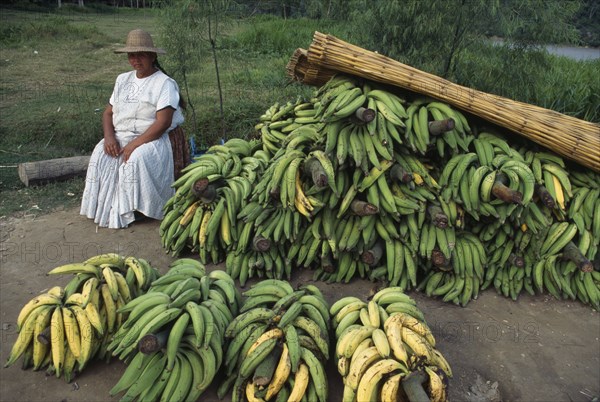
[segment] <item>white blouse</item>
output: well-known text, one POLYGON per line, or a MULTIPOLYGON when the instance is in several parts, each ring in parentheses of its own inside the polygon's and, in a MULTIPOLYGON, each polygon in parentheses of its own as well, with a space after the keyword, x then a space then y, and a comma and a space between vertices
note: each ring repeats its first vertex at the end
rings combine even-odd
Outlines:
POLYGON ((184 119, 179 104, 179 89, 176 82, 161 71, 156 72, 150 76, 143 78, 137 78, 135 70, 118 75, 114 89, 109 101, 113 108, 113 123, 117 137, 143 134, 154 122, 156 118, 156 112, 167 107, 172 107, 175 111, 173 116, 172 123, 167 132, 183 123, 184 119))

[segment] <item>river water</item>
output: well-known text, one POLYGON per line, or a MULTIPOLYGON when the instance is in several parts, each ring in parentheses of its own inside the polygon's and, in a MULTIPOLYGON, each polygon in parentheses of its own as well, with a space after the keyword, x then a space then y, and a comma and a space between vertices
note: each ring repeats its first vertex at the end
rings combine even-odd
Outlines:
MULTIPOLYGON (((600 48, 577 47, 573 46, 561 45, 546 45, 545 47, 549 53, 555 55, 560 56, 564 56, 572 59, 581 61, 584 60, 591 60, 600 59, 600 48)), ((493 37, 491 39, 492 43, 497 44, 502 44, 503 42, 502 38, 493 37)))
POLYGON ((555 55, 564 56, 572 59, 579 60, 591 60, 600 58, 600 49, 596 48, 592 48, 576 47, 565 46, 547 45, 546 48, 548 52, 555 55))

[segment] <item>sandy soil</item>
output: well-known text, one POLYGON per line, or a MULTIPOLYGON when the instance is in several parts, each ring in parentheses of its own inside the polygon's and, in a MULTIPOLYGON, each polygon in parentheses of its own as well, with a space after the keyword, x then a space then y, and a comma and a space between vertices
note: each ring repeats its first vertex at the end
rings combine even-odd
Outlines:
MULTIPOLYGON (((587 306, 571 301, 559 301, 545 295, 533 297, 524 294, 516 303, 498 295, 493 291, 487 291, 465 308, 449 305, 414 292, 410 295, 417 301, 434 333, 441 351, 452 365, 454 376, 450 383, 450 400, 474 400, 470 390, 479 375, 491 385, 496 381, 503 401, 591 401, 600 396, 600 315, 587 306)), ((145 258, 164 272, 172 258, 161 249, 158 233, 158 221, 141 222, 122 230, 97 229, 92 222, 78 215, 75 209, 42 216, 0 220, 0 314, 2 322, 0 357, 4 362, 15 339, 15 321, 21 307, 37 293, 53 285, 65 285, 66 278, 45 276, 49 270, 64 263, 81 261, 90 256, 106 252, 116 252, 145 258)), ((110 401, 108 391, 117 381, 124 369, 122 362, 114 360, 110 364, 95 362, 71 384, 40 372, 22 371, 18 363, 8 369, 0 369, 0 401, 110 401)), ((366 297, 375 284, 366 281, 356 280, 347 285, 316 283, 331 303, 340 296, 352 294, 366 297)), ((334 367, 329 364, 330 401, 341 401, 341 380, 334 367)), ((310 281, 311 272, 295 272, 292 282, 310 281)), ((202 396, 201 401, 217 401, 214 388, 202 396)))

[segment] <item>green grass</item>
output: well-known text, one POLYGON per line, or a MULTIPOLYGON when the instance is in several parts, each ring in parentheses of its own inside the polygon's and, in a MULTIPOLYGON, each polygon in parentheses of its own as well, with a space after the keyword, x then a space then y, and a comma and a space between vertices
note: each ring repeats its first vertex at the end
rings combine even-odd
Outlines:
POLYGON ((147 16, 135 16, 72 14, 66 16, 40 13, 2 12, 3 30, 12 30, 13 35, 1 42, 0 106, 4 112, 0 125, 0 147, 12 149, 44 146, 58 144, 68 153, 87 153, 101 137, 100 120, 101 112, 109 98, 116 75, 129 68, 125 57, 113 54, 112 50, 125 36, 114 37, 116 31, 126 31, 130 28, 117 30, 114 25, 127 27, 154 24, 154 19, 147 16))
MULTIPOLYGON (((101 114, 108 100, 117 75, 130 69, 125 56, 114 54, 113 50, 124 44, 127 32, 138 27, 151 32, 157 45, 161 46, 159 14, 154 10, 133 10, 104 7, 64 7, 60 10, 19 11, 2 7, 0 15, 0 141, 0 216, 31 212, 44 212, 60 206, 76 206, 80 201, 84 179, 78 179, 26 189, 18 178, 16 165, 21 162, 87 154, 102 137, 101 114)), ((260 16, 232 20, 217 39, 217 50, 224 105, 224 122, 220 120, 219 101, 214 64, 208 43, 197 49, 198 61, 188 63, 190 96, 197 115, 195 123, 189 108, 184 129, 201 146, 213 145, 222 137, 250 137, 259 116, 274 103, 311 97, 313 88, 291 82, 284 68, 297 47, 308 48, 314 31, 330 33, 353 43, 351 25, 333 22, 260 16)), ((520 100, 536 103, 565 113, 600 122, 598 81, 595 77, 600 62, 583 63, 541 55, 536 65, 527 61, 531 54, 512 61, 506 53, 485 46, 464 55, 454 79, 461 84, 520 100)), ((161 64, 173 71, 172 55, 161 56, 161 64)), ((182 87, 180 77, 175 77, 182 87)))
POLYGON ((600 69, 600 60, 598 59, 592 61, 576 62, 565 57, 556 57, 550 68, 542 74, 545 85, 540 87, 539 97, 541 106, 590 121, 600 122, 600 81, 597 76, 600 69))

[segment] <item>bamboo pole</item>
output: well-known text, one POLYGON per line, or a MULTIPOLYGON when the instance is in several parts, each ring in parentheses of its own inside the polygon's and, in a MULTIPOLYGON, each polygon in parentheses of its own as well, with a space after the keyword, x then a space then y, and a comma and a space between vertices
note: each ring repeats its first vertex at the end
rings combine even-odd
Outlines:
MULTIPOLYGON (((600 125, 579 119, 537 106, 516 101, 462 86, 406 65, 382 55, 345 42, 333 36, 315 32, 312 43, 306 52, 306 61, 302 51, 298 51, 296 67, 302 76, 304 83, 320 83, 333 72, 341 72, 399 87, 440 100, 465 111, 517 133, 565 157, 600 173, 600 125), (306 76, 310 70, 310 77, 306 76)), ((292 67, 288 65, 288 73, 292 67)))

